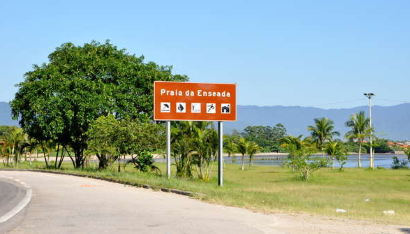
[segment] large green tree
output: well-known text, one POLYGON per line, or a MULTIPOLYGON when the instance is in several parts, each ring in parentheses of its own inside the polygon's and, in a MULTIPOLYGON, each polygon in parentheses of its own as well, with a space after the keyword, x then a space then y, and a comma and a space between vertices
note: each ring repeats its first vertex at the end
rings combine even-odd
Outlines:
POLYGON ((77 46, 71 43, 64 43, 48 56, 50 62, 39 65, 34 65, 33 70, 25 73, 25 80, 18 85, 19 89, 11 103, 12 111, 14 118, 19 120, 21 127, 27 132, 29 136, 41 141, 53 140, 63 146, 70 146, 73 150, 75 155, 74 166, 78 168, 83 165, 85 158, 83 153, 87 146, 87 137, 86 133, 91 123, 100 116, 105 116, 109 114, 114 114, 116 119, 128 118, 133 119, 149 119, 152 115, 153 103, 153 84, 154 80, 175 81, 185 81, 188 77, 179 75, 172 75, 170 66, 160 66, 152 62, 144 62, 144 56, 138 57, 129 54, 123 49, 119 49, 107 41, 103 44, 94 41, 81 46, 77 46))
POLYGON ((116 141, 118 138, 118 130, 120 129, 119 125, 119 121, 115 119, 111 114, 107 116, 101 116, 91 124, 87 132, 88 138, 88 151, 97 157, 99 162, 99 169, 104 169, 111 165, 119 158, 120 154, 118 149, 116 146, 116 141))
POLYGON ((249 126, 244 129, 242 136, 248 140, 254 142, 259 145, 263 152, 280 152, 280 144, 279 140, 284 137, 286 133, 286 129, 284 125, 279 123, 274 126, 249 126))

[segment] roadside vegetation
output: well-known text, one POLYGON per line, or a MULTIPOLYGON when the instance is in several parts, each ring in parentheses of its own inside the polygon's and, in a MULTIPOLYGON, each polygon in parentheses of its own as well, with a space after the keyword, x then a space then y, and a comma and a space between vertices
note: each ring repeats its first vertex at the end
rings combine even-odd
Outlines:
MULTIPOLYGON (((173 177, 168 180, 165 176, 164 164, 154 162, 153 152, 162 152, 165 147, 165 129, 163 123, 152 121, 153 82, 157 80, 170 81, 188 81, 188 76, 172 74, 171 66, 160 66, 152 62, 144 62, 144 58, 127 54, 125 50, 120 50, 108 42, 102 44, 94 42, 79 47, 66 42, 49 56, 49 63, 37 66, 25 74, 25 81, 17 85, 19 89, 11 105, 14 118, 19 120, 21 128, 10 126, 0 126, 0 146, 1 168, 32 169, 42 169, 98 176, 132 184, 146 184, 158 188, 172 188, 193 192, 197 198, 220 204, 237 206, 264 212, 304 212, 325 215, 367 219, 391 223, 410 223, 409 170, 361 169, 361 154, 369 149, 368 139, 374 131, 369 125, 369 120, 363 112, 353 114, 345 125, 351 129, 344 137, 345 141, 336 138, 341 134, 334 130, 334 122, 327 118, 316 118, 313 125, 306 128, 311 132, 309 137, 287 135, 285 126, 278 124, 274 126, 249 126, 242 132, 235 131, 224 136, 224 150, 234 163, 240 156, 241 165, 225 165, 225 188, 216 187, 216 170, 218 135, 212 122, 171 122, 172 141, 173 177), (284 167, 265 167, 253 165, 254 155, 260 152, 288 152, 288 157, 284 167), (347 153, 352 151, 359 152, 358 169, 344 168, 347 153), (383 215, 383 210, 395 210, 396 216, 383 215), (345 209, 347 213, 335 213, 335 209, 345 209), (335 159, 342 167, 334 168, 335 159)), ((385 139, 375 139, 374 150, 391 151, 385 139)), ((393 161, 393 169, 407 169, 407 162, 393 161)))
MULTIPOLYGON (((336 217, 369 220, 389 224, 402 224, 407 225, 410 221, 410 199, 408 195, 410 188, 409 177, 410 179, 410 170, 398 170, 378 169, 374 170, 351 168, 347 168, 342 172, 328 168, 322 169, 313 174, 308 182, 303 181, 297 178, 294 173, 285 168, 266 166, 254 166, 252 170, 241 171, 239 165, 225 164, 225 178, 224 187, 217 187, 217 171, 212 172, 208 183, 193 177, 180 177, 173 175, 169 180, 164 176, 153 173, 148 173, 136 171, 133 166, 129 165, 119 173, 115 170, 98 170, 98 163, 90 164, 88 169, 73 169, 72 163, 64 162, 60 172, 84 174, 109 178, 131 184, 145 184, 158 188, 170 188, 193 192, 195 198, 218 204, 241 207, 256 211, 269 213, 274 212, 308 213, 327 216, 336 217), (384 210, 394 210, 396 215, 383 215, 384 210), (336 209, 345 209, 348 213, 336 213, 336 209)), ((20 163, 19 168, 46 169, 44 162, 32 162, 32 166, 25 162, 20 163)), ((155 163, 165 175, 165 163, 155 163)), ((176 172, 174 164, 171 171, 176 172)), ((0 168, 5 168, 2 164, 0 168)))

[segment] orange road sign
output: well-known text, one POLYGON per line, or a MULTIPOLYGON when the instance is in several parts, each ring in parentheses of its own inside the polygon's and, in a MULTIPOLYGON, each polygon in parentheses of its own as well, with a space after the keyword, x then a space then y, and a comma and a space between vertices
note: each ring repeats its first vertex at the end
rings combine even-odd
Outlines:
POLYGON ((236 84, 195 83, 187 82, 176 82, 154 81, 154 120, 162 120, 201 121, 236 121, 237 112, 236 101, 236 84))

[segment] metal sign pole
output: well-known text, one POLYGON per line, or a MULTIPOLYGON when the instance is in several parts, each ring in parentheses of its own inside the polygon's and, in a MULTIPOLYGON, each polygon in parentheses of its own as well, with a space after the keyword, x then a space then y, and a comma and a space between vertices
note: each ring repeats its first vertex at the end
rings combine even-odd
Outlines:
POLYGON ((218 157, 219 155, 218 162, 218 185, 222 187, 223 185, 223 123, 224 122, 220 121, 218 123, 218 132, 219 140, 218 157))
POLYGON ((167 172, 167 178, 169 179, 171 175, 171 126, 170 121, 166 121, 166 139, 166 154, 167 172))

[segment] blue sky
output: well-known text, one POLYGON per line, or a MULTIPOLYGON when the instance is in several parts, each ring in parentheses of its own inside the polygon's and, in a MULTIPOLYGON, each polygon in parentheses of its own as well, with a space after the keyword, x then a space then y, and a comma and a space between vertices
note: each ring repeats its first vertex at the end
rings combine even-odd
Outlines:
POLYGON ((178 1, 71 1, 0 1, 0 101, 11 101, 16 91, 15 84, 23 81, 23 74, 32 69, 32 65, 47 62, 47 56, 58 46, 66 42, 81 44, 95 40, 102 42, 108 39, 120 48, 126 48, 129 54, 144 55, 147 61, 153 61, 161 65, 173 65, 175 73, 186 74, 194 82, 238 83, 238 105, 280 105, 315 106, 325 108, 340 108, 366 105, 367 101, 363 96, 363 92, 373 92, 377 95, 374 103, 378 105, 394 105, 404 101, 410 101, 410 1, 347 0, 335 1, 178 1))

